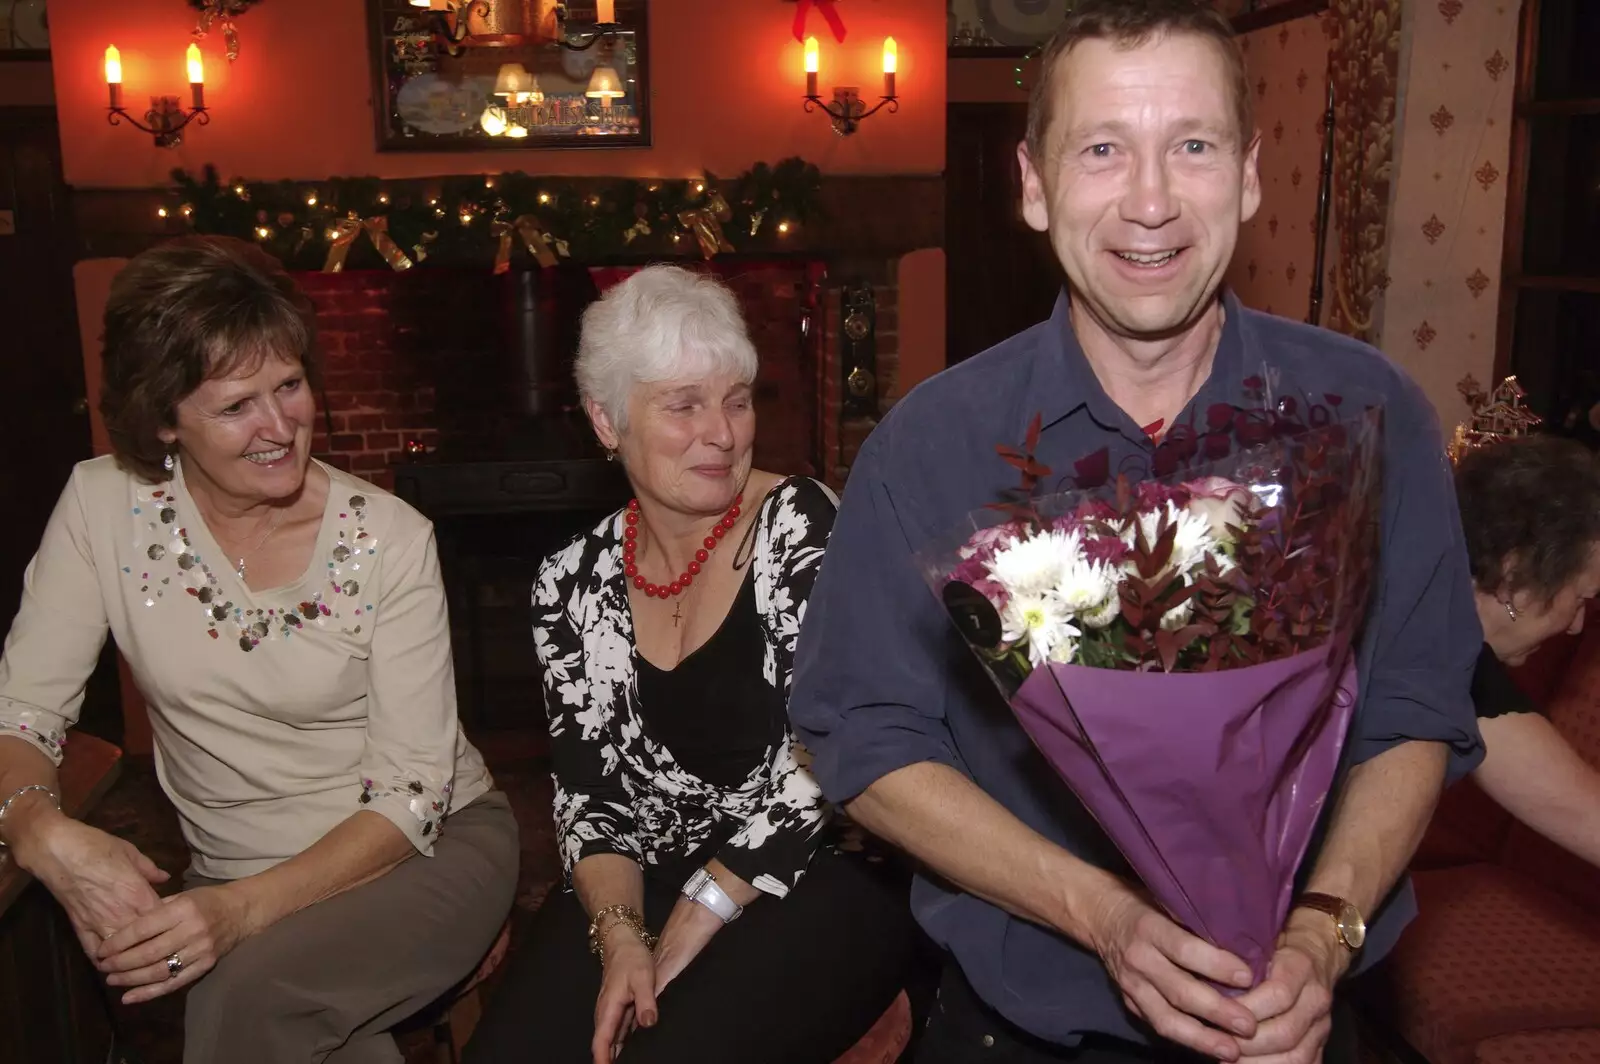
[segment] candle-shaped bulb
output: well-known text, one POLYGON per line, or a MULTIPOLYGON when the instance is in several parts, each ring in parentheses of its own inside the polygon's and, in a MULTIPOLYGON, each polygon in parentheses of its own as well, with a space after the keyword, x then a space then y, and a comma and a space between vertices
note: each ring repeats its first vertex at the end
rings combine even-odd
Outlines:
POLYGON ((816 36, 810 36, 805 39, 804 46, 804 62, 806 77, 806 96, 811 97, 817 96, 817 88, 819 64, 819 46, 816 36))
POLYGON ((108 85, 109 105, 112 109, 120 108, 121 104, 122 80, 122 69, 119 50, 114 46, 108 46, 105 53, 104 64, 105 79, 108 85))
POLYGON ((192 106, 196 111, 201 110, 205 108, 204 91, 204 76, 202 55, 196 44, 190 43, 186 52, 186 63, 188 79, 191 87, 192 106))
POLYGON ((884 80, 883 97, 888 98, 896 97, 897 45, 893 37, 887 37, 884 42, 883 51, 883 68, 884 80))
POLYGON ((615 0, 597 0, 596 5, 597 14, 596 19, 597 23, 615 23, 615 0))

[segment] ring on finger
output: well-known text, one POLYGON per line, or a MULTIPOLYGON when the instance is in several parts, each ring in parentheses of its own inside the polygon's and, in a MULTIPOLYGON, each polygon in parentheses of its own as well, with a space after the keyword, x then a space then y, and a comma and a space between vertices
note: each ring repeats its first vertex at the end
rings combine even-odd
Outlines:
POLYGON ((165 961, 169 979, 174 978, 183 970, 184 963, 179 954, 176 952, 167 957, 165 961))

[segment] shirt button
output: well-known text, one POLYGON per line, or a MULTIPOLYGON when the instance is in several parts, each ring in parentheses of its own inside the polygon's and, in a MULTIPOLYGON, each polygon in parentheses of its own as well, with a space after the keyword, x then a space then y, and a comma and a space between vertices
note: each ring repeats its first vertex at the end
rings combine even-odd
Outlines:
POLYGON ((991 1048, 995 1045, 995 1040, 993 1036, 986 1033, 982 1038, 982 1043, 985 1048, 991 1048))

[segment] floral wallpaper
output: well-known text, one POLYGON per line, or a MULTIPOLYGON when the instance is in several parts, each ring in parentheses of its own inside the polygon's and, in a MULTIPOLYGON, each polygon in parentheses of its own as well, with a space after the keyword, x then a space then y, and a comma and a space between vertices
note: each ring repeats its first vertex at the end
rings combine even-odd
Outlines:
MULTIPOLYGON (((1315 224, 1322 149, 1322 119, 1326 104, 1329 40, 1321 17, 1311 16, 1251 33, 1240 39, 1245 51, 1261 140, 1259 164, 1264 198, 1254 218, 1243 226, 1227 280, 1246 305, 1301 321, 1308 313, 1315 246, 1315 224)), ((1325 290, 1323 321, 1327 320, 1332 292, 1325 290)))
POLYGON ((1408 0, 1409 67, 1397 148, 1397 178, 1392 214, 1381 347, 1419 382, 1436 406, 1446 435, 1470 413, 1455 384, 1469 373, 1480 381, 1491 380, 1494 360, 1520 5, 1512 0, 1408 0))

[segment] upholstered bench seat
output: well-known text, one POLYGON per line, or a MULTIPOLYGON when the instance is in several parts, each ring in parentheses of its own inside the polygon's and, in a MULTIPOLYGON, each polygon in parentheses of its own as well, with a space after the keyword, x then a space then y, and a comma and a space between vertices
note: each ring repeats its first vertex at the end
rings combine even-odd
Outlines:
MULTIPOLYGON (((1433 1064, 1472 1064, 1489 1059, 1510 1063, 1522 1059, 1514 1056, 1483 1057, 1475 1051, 1479 1044, 1534 1032, 1558 1033, 1565 1028, 1600 1028, 1600 922, 1565 898, 1503 865, 1485 863, 1415 875, 1421 915, 1403 937, 1390 963, 1395 991, 1394 1020, 1407 1043, 1433 1064)), ((1529 1036, 1484 1049, 1495 1054, 1519 1052, 1529 1036)), ((1541 1064, 1562 1064, 1564 1057, 1537 1057, 1541 1064)))

